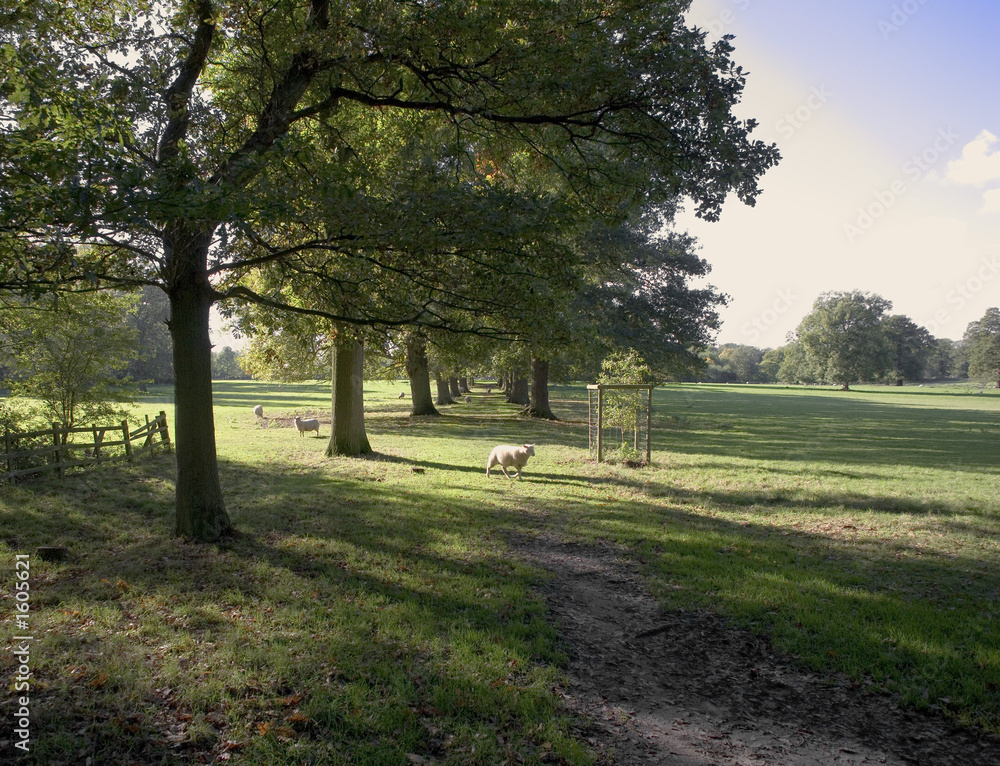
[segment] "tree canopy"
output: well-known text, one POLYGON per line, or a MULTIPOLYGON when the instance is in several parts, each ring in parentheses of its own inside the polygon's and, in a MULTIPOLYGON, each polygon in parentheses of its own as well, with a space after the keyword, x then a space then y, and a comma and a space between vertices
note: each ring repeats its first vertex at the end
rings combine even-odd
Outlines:
MULTIPOLYGON (((529 204, 539 222, 562 201, 615 220, 639 205, 670 204, 689 197, 701 217, 715 219, 730 192, 752 205, 760 175, 778 160, 777 150, 749 137, 755 123, 732 115, 746 81, 728 38, 709 44, 704 32, 684 25, 687 2, 497 0, 473 3, 317 0, 262 3, 257 0, 83 0, 72 4, 29 0, 0 20, 0 287, 23 290, 158 286, 168 295, 175 376, 178 534, 201 540, 213 540, 231 529, 219 482, 212 415, 209 310, 215 302, 238 299, 281 308, 281 297, 254 292, 240 278, 263 266, 291 267, 351 301, 349 310, 311 309, 333 320, 364 324, 438 324, 452 297, 438 267, 443 256, 467 279, 487 275, 484 288, 496 283, 488 258, 502 254, 502 232, 515 204, 529 204), (373 270, 401 275, 415 286, 401 306, 367 283, 373 270), (459 204, 438 183, 428 192, 420 168, 428 178, 461 181, 459 204), (499 213, 491 236, 481 213, 492 205, 499 213), (388 137, 400 137, 398 152, 379 152, 388 137), (326 270, 331 256, 355 268, 326 270), (546 189, 523 178, 558 179, 546 189)), ((513 239, 521 254, 537 252, 523 229, 513 239)))
POLYGON ((968 355, 968 369, 969 375, 982 381, 995 382, 995 387, 1000 388, 1000 309, 992 307, 987 310, 982 318, 968 325, 964 338, 966 351, 968 355))
POLYGON ((877 295, 860 291, 823 293, 816 301, 812 310, 801 322, 796 332, 809 363, 818 373, 818 379, 839 383, 846 391, 851 383, 880 379, 890 368, 891 351, 882 320, 884 315, 892 306, 891 302, 877 295))
POLYGON ((42 401, 47 418, 69 427, 81 422, 103 422, 112 417, 117 421, 130 415, 128 405, 135 402, 138 387, 123 372, 136 353, 138 333, 132 323, 138 297, 107 292, 93 292, 59 297, 48 296, 36 301, 16 301, 0 309, 11 366, 9 384, 13 393, 42 401))

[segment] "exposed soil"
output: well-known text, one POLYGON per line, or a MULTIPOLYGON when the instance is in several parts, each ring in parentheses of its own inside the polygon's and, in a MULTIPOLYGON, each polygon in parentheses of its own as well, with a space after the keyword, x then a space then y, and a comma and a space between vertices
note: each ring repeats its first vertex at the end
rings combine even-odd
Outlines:
POLYGON ((776 654, 764 638, 733 627, 717 615, 693 612, 664 612, 644 587, 633 562, 616 548, 565 543, 549 533, 536 537, 519 536, 508 541, 519 555, 555 575, 541 588, 570 658, 564 700, 567 710, 584 721, 578 733, 600 753, 601 764, 663 764, 673 766, 792 766, 842 764, 1000 766, 1000 737, 956 728, 941 717, 902 709, 888 696, 867 691, 848 679, 813 673, 776 654))

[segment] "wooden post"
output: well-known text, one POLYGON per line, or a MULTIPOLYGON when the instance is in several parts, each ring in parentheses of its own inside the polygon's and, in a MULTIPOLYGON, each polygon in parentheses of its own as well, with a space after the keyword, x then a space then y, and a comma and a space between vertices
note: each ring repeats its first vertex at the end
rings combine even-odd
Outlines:
POLYGON ((99 428, 93 424, 94 448, 93 456, 96 462, 101 461, 101 445, 103 441, 105 430, 104 428, 99 428))
POLYGON ((592 455, 594 450, 593 415, 593 391, 588 385, 588 455, 592 455))
POLYGON ((646 464, 650 463, 651 459, 651 403, 653 386, 651 385, 647 392, 647 420, 646 443, 646 464))
POLYGON ((167 445, 168 452, 170 448, 170 443, 166 412, 161 410, 158 417, 161 429, 161 441, 167 445))
POLYGON ((55 449, 54 452, 55 458, 59 473, 60 479, 65 479, 65 467, 62 458, 62 447, 60 439, 60 424, 56 422, 53 422, 52 427, 52 431, 55 449))
POLYGON ((598 421, 597 444, 597 462, 601 463, 603 459, 603 441, 602 437, 603 427, 603 388, 599 386, 598 389, 598 421))
POLYGON ((9 429, 5 429, 5 452, 7 456, 8 481, 13 484, 14 483, 13 468, 13 459, 11 456, 11 446, 10 433, 9 429))
MULTIPOLYGON (((633 439, 633 447, 634 451, 638 451, 639 418, 640 412, 640 407, 637 406, 634 418, 633 439)), ((633 401, 639 401, 640 392, 636 391, 637 399, 633 401)))
POLYGON ((123 420, 121 423, 121 428, 123 432, 123 440, 127 458, 130 460, 132 459, 132 452, 130 440, 129 426, 127 420, 123 420))

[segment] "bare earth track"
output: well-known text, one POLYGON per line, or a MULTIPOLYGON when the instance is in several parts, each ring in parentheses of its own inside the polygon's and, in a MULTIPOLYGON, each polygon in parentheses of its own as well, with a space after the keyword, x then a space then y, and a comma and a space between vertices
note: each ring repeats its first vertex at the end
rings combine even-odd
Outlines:
POLYGON ((600 753, 602 764, 662 764, 672 766, 791 766, 849 764, 1000 766, 1000 738, 955 728, 941 717, 901 709, 888 697, 866 691, 847 679, 820 675, 799 668, 775 653, 763 638, 729 626, 724 619, 711 614, 687 612, 665 613, 643 586, 634 564, 616 548, 565 543, 550 534, 509 539, 510 546, 525 560, 547 570, 554 576, 542 588, 552 621, 558 627, 570 659, 564 699, 567 710, 589 722, 578 733, 600 753))

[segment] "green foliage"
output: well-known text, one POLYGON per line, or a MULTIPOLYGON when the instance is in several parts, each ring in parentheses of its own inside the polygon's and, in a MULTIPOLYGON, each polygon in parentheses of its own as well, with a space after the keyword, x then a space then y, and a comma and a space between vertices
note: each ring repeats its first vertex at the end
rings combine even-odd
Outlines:
POLYGON ((701 355, 708 361, 708 366, 705 372, 705 380, 712 382, 732 382, 741 383, 760 382, 762 378, 761 365, 764 358, 764 352, 756 347, 739 344, 725 344, 720 347, 710 349, 701 355))
POLYGON ((968 375, 983 382, 995 382, 995 386, 1000 388, 1000 309, 990 307, 981 319, 968 325, 964 338, 964 345, 968 358, 968 375))
MULTIPOLYGON (((608 390, 603 393, 603 420, 606 425, 619 430, 621 437, 620 449, 622 462, 627 458, 627 436, 636 432, 640 425, 639 414, 645 405, 645 392, 634 390, 608 390)), ((634 349, 629 351, 613 353, 604 359, 598 383, 611 384, 627 384, 632 385, 653 382, 652 372, 642 357, 634 349)))
POLYGON ((153 286, 147 286, 142 289, 136 312, 132 317, 137 333, 138 348, 127 369, 128 376, 138 382, 162 384, 173 382, 174 378, 171 343, 167 322, 170 312, 168 298, 160 288, 153 286))
POLYGON ((963 343, 941 338, 943 339, 934 339, 928 353, 928 358, 923 377, 930 379, 963 378, 968 377, 968 361, 963 343))
POLYGON ((12 350, 13 377, 10 383, 14 394, 38 399, 45 404, 47 416, 69 427, 79 422, 101 422, 120 420, 128 414, 128 405, 134 403, 137 392, 136 384, 121 374, 136 353, 137 333, 130 319, 135 313, 137 298, 133 295, 96 292, 64 295, 57 300, 50 295, 35 302, 24 302, 3 309, 12 350))
POLYGON ((826 293, 820 296, 814 304, 812 312, 803 319, 796 332, 809 365, 816 371, 819 379, 839 384, 846 389, 853 382, 879 380, 890 369, 891 350, 882 321, 884 313, 892 307, 890 302, 874 294, 855 291, 826 293))
POLYGON ((217 351, 213 351, 212 362, 212 375, 214 380, 234 380, 247 379, 251 376, 244 368, 244 354, 235 351, 228 345, 217 351))
POLYGON ((779 381, 779 372, 785 356, 785 347, 765 350, 759 366, 759 370, 762 382, 771 383, 779 381))
POLYGON ((934 344, 934 339, 926 329, 917 325, 908 317, 901 315, 894 315, 883 318, 884 329, 890 348, 890 362, 889 379, 900 384, 905 380, 915 381, 922 378, 929 356, 934 344))
POLYGON ((801 342, 795 341, 782 348, 784 349, 777 375, 778 381, 788 383, 801 383, 808 384, 820 382, 820 377, 815 366, 807 356, 805 348, 801 342))

